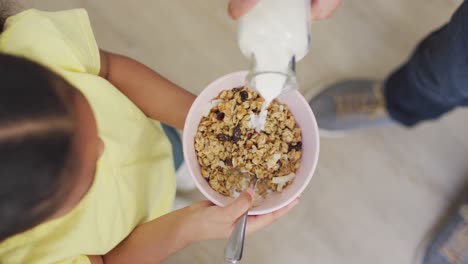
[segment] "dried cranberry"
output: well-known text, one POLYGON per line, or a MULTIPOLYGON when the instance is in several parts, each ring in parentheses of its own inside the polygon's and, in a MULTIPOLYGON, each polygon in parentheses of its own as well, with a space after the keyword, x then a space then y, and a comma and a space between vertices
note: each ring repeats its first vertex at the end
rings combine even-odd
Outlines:
POLYGON ((232 138, 231 136, 231 141, 235 143, 241 139, 242 133, 240 126, 241 125, 238 125, 234 128, 232 138))
POLYGON ((223 112, 218 111, 216 115, 217 120, 222 121, 224 119, 225 115, 223 112))
POLYGON ((294 150, 298 151, 302 150, 302 142, 300 141, 294 145, 290 144, 289 147, 289 151, 294 150))
POLYGON ((244 91, 241 91, 240 94, 241 99, 243 102, 247 100, 249 96, 248 92, 244 91))
POLYGON ((253 133, 248 133, 246 137, 247 139, 251 139, 253 135, 253 133))
POLYGON ((232 159, 229 158, 225 160, 224 163, 228 166, 232 167, 233 166, 232 159))
POLYGON ((218 140, 222 142, 229 141, 230 139, 231 138, 227 135, 223 134, 218 134, 217 137, 218 140))

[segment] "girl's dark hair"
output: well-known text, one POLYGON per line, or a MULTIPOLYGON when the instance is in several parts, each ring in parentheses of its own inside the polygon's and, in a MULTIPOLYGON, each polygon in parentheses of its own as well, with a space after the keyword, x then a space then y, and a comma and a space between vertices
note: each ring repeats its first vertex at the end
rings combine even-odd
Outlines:
POLYGON ((30 229, 52 215, 59 207, 71 185, 70 173, 67 171, 72 158, 73 128, 73 111, 71 105, 74 92, 72 87, 60 77, 42 66, 26 59, 0 54, 0 241, 20 232, 30 229))
POLYGON ((0 32, 4 31, 3 30, 3 27, 6 19, 10 16, 14 9, 11 1, 7 0, 0 0, 0 32))

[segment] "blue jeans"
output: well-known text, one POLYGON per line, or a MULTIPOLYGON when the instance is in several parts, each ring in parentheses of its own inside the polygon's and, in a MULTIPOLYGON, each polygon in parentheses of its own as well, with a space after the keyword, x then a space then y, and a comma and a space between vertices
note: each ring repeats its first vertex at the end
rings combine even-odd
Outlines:
POLYGON ((460 106, 468 106, 468 2, 464 1, 447 24, 432 33, 420 43, 408 61, 398 69, 385 81, 384 90, 388 112, 393 119, 405 125, 410 126, 414 125, 421 121, 437 118, 443 114, 460 106))
MULTIPOLYGON (((384 84, 384 92, 388 112, 393 119, 407 126, 411 126, 423 121, 437 118, 459 106, 468 106, 468 2, 464 1, 447 24, 432 33, 420 43, 408 61, 387 78, 384 84)), ((458 241, 457 238, 466 236, 464 232, 468 232, 468 223, 463 221, 461 215, 455 214, 433 239, 426 253, 423 264, 432 264, 468 263, 468 244, 467 239, 458 241), (451 252, 459 258, 458 262, 454 262, 446 255, 451 252)), ((468 207, 468 197, 465 197, 465 203, 468 207)))
POLYGON ((172 127, 165 124, 161 123, 162 127, 168 138, 170 142, 171 143, 173 156, 174 164, 176 170, 180 167, 183 162, 183 151, 181 139, 178 133, 175 128, 172 127))

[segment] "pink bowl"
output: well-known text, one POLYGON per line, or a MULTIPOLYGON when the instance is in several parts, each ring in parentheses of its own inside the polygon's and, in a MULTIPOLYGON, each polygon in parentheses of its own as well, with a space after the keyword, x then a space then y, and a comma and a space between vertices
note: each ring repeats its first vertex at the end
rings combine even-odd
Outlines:
MULTIPOLYGON (((297 122, 302 130, 302 144, 303 152, 301 166, 296 173, 296 176, 292 184, 285 188, 282 193, 272 193, 256 207, 252 208, 249 212, 249 215, 257 215, 266 214, 277 210, 287 205, 300 196, 308 184, 312 177, 317 165, 319 153, 319 132, 315 118, 308 103, 302 95, 297 91, 292 91, 279 97, 280 101, 288 105, 297 122)), ((224 206, 232 202, 233 198, 224 196, 218 193, 211 188, 206 180, 202 177, 195 150, 194 143, 194 138, 204 111, 208 103, 212 100, 222 91, 245 85, 245 81, 247 72, 243 71, 229 74, 217 79, 205 88, 192 105, 185 123, 183 135, 183 143, 184 157, 190 172, 197 187, 204 195, 208 199, 217 205, 224 206)))

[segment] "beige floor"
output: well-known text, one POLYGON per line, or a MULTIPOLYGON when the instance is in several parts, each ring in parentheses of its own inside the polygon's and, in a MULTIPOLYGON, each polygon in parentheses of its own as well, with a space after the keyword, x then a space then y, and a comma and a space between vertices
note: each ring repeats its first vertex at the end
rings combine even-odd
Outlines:
MULTIPOLYGON (((331 264, 353 263, 362 264, 410 264, 418 245, 426 233, 437 221, 468 175, 467 110, 457 110, 436 123, 428 123, 411 130, 395 127, 376 130, 335 139, 323 139, 320 162, 316 173, 300 204, 292 213, 269 228, 249 238, 246 245, 244 263, 308 263, 331 264)), ((247 63, 238 50, 236 39, 236 24, 226 16, 226 0, 137 0, 25 0, 23 5, 52 10, 75 7, 88 8, 99 44, 102 48, 129 55, 143 62, 194 93, 200 92, 206 84, 225 73, 246 68, 247 63)), ((344 78, 359 77, 382 78, 405 58, 420 38, 447 20, 460 1, 450 0, 429 1, 425 0, 362 0, 345 2, 334 17, 328 21, 312 24, 312 51, 298 67, 303 92, 309 97, 321 90, 325 85, 344 78)), ((207 242, 191 246, 169 259, 166 263, 222 263, 223 242, 207 242)))

